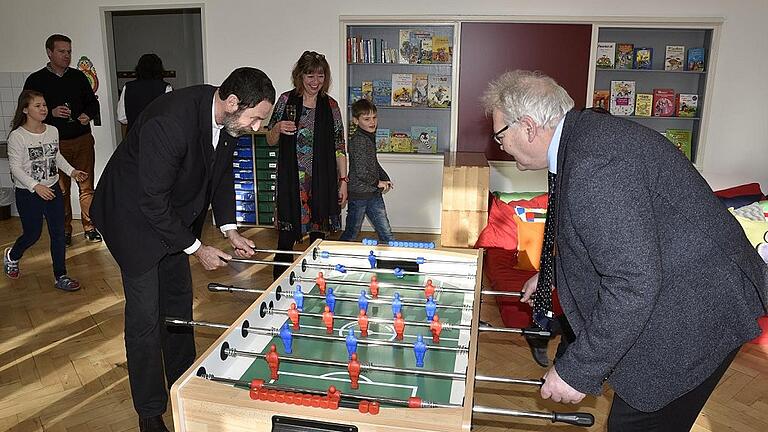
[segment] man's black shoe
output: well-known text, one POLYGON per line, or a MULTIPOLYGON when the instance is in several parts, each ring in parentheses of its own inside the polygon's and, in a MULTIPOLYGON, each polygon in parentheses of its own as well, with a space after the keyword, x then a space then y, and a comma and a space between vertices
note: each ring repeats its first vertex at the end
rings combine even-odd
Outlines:
POLYGON ((70 233, 65 233, 65 245, 66 247, 70 247, 72 244, 72 234, 70 233))
POLYGON ((90 242, 101 242, 102 238, 98 231, 94 230, 89 230, 91 231, 86 231, 84 234, 86 240, 90 242))
POLYGON ((530 346, 532 356, 535 362, 540 366, 545 368, 549 366, 549 362, 548 355, 546 347, 538 347, 530 346))
POLYGON ((142 418, 139 419, 139 426, 140 432, 169 432, 169 431, 164 423, 162 416, 152 416, 154 417, 142 418))

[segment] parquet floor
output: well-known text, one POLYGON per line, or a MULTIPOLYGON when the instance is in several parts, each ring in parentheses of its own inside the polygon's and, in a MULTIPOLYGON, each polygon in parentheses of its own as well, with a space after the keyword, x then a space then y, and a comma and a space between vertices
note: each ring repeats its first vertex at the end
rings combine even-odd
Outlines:
MULTIPOLYGON (((75 294, 54 290, 46 233, 21 261, 22 276, 16 282, 0 275, 0 431, 83 431, 116 432, 137 430, 137 418, 132 406, 126 370, 123 336, 123 296, 118 268, 104 245, 87 243, 78 235, 68 253, 69 274, 81 281, 83 288, 75 294)), ((695 432, 724 432, 729 431, 768 432, 768 346, 746 345, 728 371, 694 427, 695 432)), ((250 295, 209 293, 206 284, 213 281, 253 287, 266 287, 271 281, 271 267, 238 265, 212 272, 206 272, 192 259, 195 296, 195 319, 228 323, 242 312, 254 299, 250 295)), ((610 403, 610 394, 587 398, 579 407, 565 406, 539 400, 533 388, 483 383, 476 390, 479 404, 525 410, 589 411, 595 414, 598 423, 591 430, 603 430, 610 403)), ((540 377, 544 371, 532 361, 524 341, 513 335, 484 334, 481 338, 477 372, 492 375, 523 377, 540 377)), ((477 417, 474 430, 485 432, 512 430, 533 431, 576 431, 584 429, 523 420, 509 422, 497 417, 477 417)), ((13 219, 0 222, 0 251, 11 245, 20 231, 19 219, 13 219)), ((262 248, 274 248, 274 230, 253 228, 245 232, 262 248)), ((218 330, 197 328, 198 352, 203 352, 218 336, 218 330)), ((204 241, 224 248, 225 242, 214 228, 206 227, 204 241)), ((497 307, 492 303, 483 308, 482 319, 500 325, 497 307)), ((400 238, 439 241, 439 236, 401 235, 400 238)), ((172 425, 169 406, 167 424, 172 425)))

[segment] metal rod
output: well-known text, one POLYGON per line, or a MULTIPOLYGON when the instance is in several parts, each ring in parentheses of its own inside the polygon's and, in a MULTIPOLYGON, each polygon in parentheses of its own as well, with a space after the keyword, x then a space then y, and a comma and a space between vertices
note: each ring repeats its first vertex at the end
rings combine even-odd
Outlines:
POLYGON ((204 321, 184 320, 172 318, 166 318, 165 321, 168 324, 174 325, 189 326, 194 326, 209 327, 223 329, 227 329, 230 327, 225 324, 208 322, 204 321))
POLYGON ((221 259, 227 262, 233 262, 242 263, 255 264, 270 265, 283 266, 287 267, 293 265, 293 262, 285 262, 266 260, 262 260, 239 258, 232 258, 228 260, 221 259))
MULTIPOLYGON (((388 372, 398 374, 421 375, 443 378, 458 379, 465 379, 467 374, 432 371, 433 370, 410 369, 385 366, 379 366, 372 363, 368 363, 360 362, 361 371, 375 371, 388 372)), ((302 364, 308 364, 320 366, 332 366, 347 369, 349 363, 340 362, 329 360, 318 360, 295 357, 279 357, 280 361, 302 364)), ((225 354, 233 356, 241 356, 260 359, 265 359, 267 355, 254 352, 238 350, 234 348, 224 348, 225 354)))
POLYGON ((473 406, 473 413, 479 413, 500 415, 518 417, 537 419, 548 420, 554 423, 556 422, 565 423, 577 426, 589 427, 594 425, 594 416, 589 413, 564 413, 552 412, 548 413, 544 412, 524 411, 520 411, 505 409, 480 406, 473 406))
POLYGON ((253 249, 254 252, 259 253, 281 254, 292 255, 302 255, 304 252, 288 250, 284 250, 262 249, 253 249))
MULTIPOLYGON (((380 288, 391 288, 405 290, 413 290, 423 292, 424 290, 424 285, 408 284, 399 284, 387 282, 378 282, 380 288)), ((349 281, 337 279, 326 279, 326 285, 345 285, 369 287, 370 282, 360 281, 349 281)), ((468 293, 474 292, 473 288, 464 289, 460 288, 452 288, 437 286, 439 285, 433 283, 436 289, 435 292, 468 293)), ((315 279, 297 276, 295 280, 303 282, 316 282, 315 279)))
POLYGON ((522 334, 527 336, 548 337, 552 336, 551 332, 543 330, 535 330, 524 328, 500 328, 482 325, 478 327, 478 332, 501 333, 509 333, 522 334))
MULTIPOLYGON (((472 326, 447 323, 441 322, 443 330, 470 330, 472 326)), ((386 324, 393 324, 393 320, 368 316, 369 323, 386 324)), ((430 327, 430 323, 417 321, 405 321, 406 327, 410 326, 423 327, 430 327)), ((334 319, 338 319, 348 321, 357 321, 359 317, 348 315, 339 315, 333 314, 334 319)), ((322 318, 322 314, 318 313, 301 312, 299 316, 304 316, 318 318, 322 318)), ((273 313, 277 312, 283 314, 287 314, 288 310, 284 309, 273 308, 271 311, 273 313)))
POLYGON ((261 289, 252 289, 244 288, 228 285, 224 285, 216 283, 208 283, 208 290, 214 292, 220 292, 224 291, 232 293, 236 292, 249 293, 260 294, 265 292, 267 290, 261 289))
POLYGON ((518 384, 527 385, 540 386, 544 384, 544 379, 523 379, 493 376, 475 375, 475 381, 488 382, 502 383, 511 384, 518 384))
POLYGON ((485 290, 481 290, 481 294, 483 295, 494 296, 500 296, 505 297, 503 296, 512 297, 522 297, 524 293, 523 292, 511 291, 499 291, 485 290))
MULTIPOLYGON (((398 261, 415 262, 421 264, 452 264, 477 265, 477 262, 453 260, 445 260, 429 259, 422 257, 402 257, 382 256, 374 255, 377 261, 398 261)), ((362 254, 358 254, 338 253, 327 251, 317 251, 317 255, 322 258, 326 258, 325 254, 329 257, 358 258, 363 259, 367 259, 370 255, 362 254)))
MULTIPOLYGON (((446 277, 469 278, 473 278, 477 276, 474 274, 459 274, 435 272, 417 272, 402 270, 401 271, 403 275, 416 275, 439 276, 446 277)), ((393 269, 385 269, 357 267, 345 267, 346 271, 383 274, 393 274, 393 269)), ((319 268, 325 270, 336 270, 336 267, 332 265, 307 263, 302 266, 312 268, 319 268)))

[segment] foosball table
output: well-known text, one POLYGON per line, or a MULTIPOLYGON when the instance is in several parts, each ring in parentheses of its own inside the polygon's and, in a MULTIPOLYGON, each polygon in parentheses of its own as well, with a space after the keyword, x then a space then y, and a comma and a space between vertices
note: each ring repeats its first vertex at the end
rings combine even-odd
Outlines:
MULTIPOLYGON (((473 392, 475 381, 485 381, 540 386, 544 381, 475 375, 479 331, 528 332, 522 329, 497 329, 479 325, 480 295, 503 295, 481 290, 482 251, 470 249, 437 250, 430 243, 400 242, 386 246, 317 240, 268 288, 264 290, 209 284, 210 291, 251 292, 260 295, 232 325, 167 319, 169 325, 201 325, 225 328, 221 336, 171 388, 175 431, 470 431, 475 413, 487 413, 532 418, 588 426, 595 422, 591 414, 532 412, 475 406, 473 392)), ((256 264, 269 263, 255 260, 239 260, 256 264)))

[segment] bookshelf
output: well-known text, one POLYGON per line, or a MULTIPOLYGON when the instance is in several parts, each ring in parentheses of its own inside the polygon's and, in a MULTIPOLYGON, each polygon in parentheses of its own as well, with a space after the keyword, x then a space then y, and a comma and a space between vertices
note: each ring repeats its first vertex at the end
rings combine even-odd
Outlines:
MULTIPOLYGON (((633 108, 631 114, 624 117, 664 134, 671 130, 670 137, 682 130, 684 134, 690 133, 690 159, 695 164, 700 163, 705 141, 705 125, 707 118, 708 94, 711 90, 711 77, 713 70, 716 44, 713 43, 719 23, 712 23, 691 24, 659 23, 651 26, 606 24, 596 26, 597 36, 594 47, 595 57, 591 64, 593 71, 593 92, 601 90, 611 92, 612 82, 625 81, 634 83, 634 93, 635 103, 637 94, 654 94, 654 89, 672 89, 675 95, 672 101, 675 109, 678 104, 678 94, 696 95, 697 103, 696 112, 689 117, 682 117, 673 112, 671 116, 657 116, 657 99, 653 98, 650 116, 638 115, 637 107, 633 108), (637 69, 635 63, 631 68, 619 69, 614 53, 614 63, 611 67, 603 68, 597 66, 597 57, 602 57, 601 44, 615 43, 617 53, 619 44, 632 44, 634 48, 652 48, 650 69, 637 69), (684 46, 682 56, 683 66, 676 70, 665 70, 667 46, 684 46), (691 48, 704 48, 704 70, 688 70, 688 58, 691 48)), ((636 52, 631 55, 636 64, 636 52)), ((610 109, 610 98, 606 108, 610 109)))

